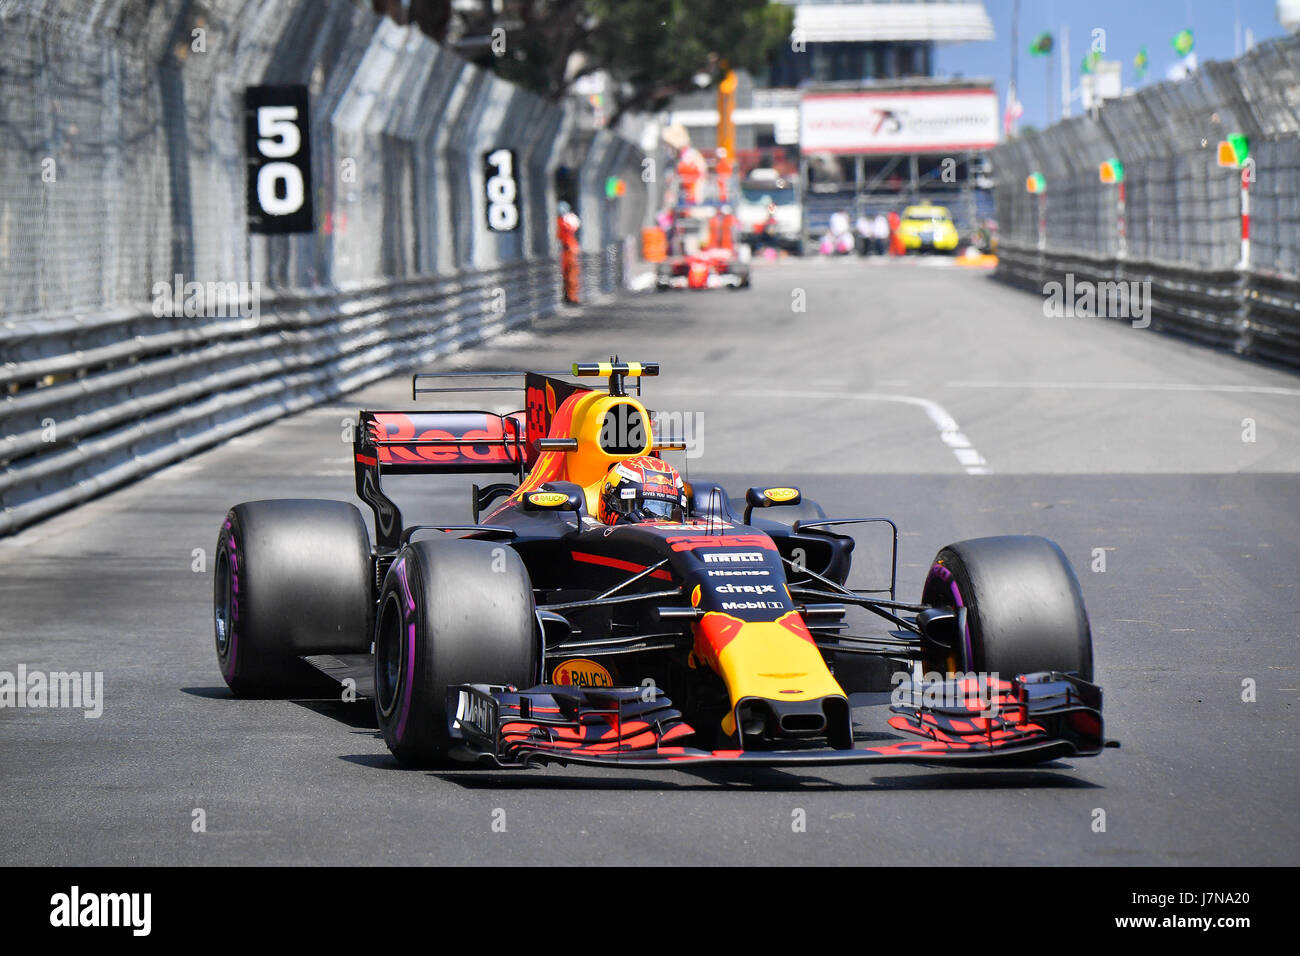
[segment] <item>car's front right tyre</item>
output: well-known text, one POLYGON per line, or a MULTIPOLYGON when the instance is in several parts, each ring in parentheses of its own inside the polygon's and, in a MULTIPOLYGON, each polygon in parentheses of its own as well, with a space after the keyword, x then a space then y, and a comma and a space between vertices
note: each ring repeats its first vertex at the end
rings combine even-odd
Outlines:
POLYGON ((498 542, 449 538, 416 541, 403 548, 387 571, 376 613, 375 640, 375 710, 387 747, 404 767, 429 767, 444 763, 451 745, 448 688, 460 684, 477 683, 531 687, 540 681, 541 639, 529 575, 516 551, 498 542))
POLYGON ((923 589, 922 603, 951 610, 966 609, 966 628, 950 628, 950 645, 945 651, 935 649, 924 663, 928 671, 994 674, 1007 681, 1020 674, 1048 671, 1073 673, 1087 681, 1093 680, 1093 651, 1089 622, 1078 580, 1058 544, 1044 537, 1015 535, 971 539, 946 546, 936 555, 923 589))

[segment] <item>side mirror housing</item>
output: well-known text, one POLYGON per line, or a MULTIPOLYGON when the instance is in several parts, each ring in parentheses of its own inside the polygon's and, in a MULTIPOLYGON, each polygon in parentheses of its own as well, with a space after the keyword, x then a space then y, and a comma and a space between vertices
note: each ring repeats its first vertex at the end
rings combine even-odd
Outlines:
POLYGON ((749 525, 751 513, 754 508, 764 508, 776 506, 786 506, 797 505, 801 503, 801 492, 797 487, 787 486, 777 487, 749 488, 746 493, 746 508, 744 516, 744 523, 749 525))
POLYGON ((548 511, 563 511, 581 513, 585 505, 581 490, 574 486, 567 487, 561 486, 543 485, 541 489, 524 494, 521 502, 525 511, 535 512, 548 511))

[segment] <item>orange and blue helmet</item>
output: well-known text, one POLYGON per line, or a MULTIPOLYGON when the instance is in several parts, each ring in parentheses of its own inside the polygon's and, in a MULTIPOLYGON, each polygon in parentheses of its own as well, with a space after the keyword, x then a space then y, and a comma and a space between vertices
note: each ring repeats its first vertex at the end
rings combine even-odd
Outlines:
POLYGON ((602 483, 597 508, 599 520, 607 524, 647 521, 682 521, 685 513, 686 498, 681 477, 671 464, 651 456, 636 456, 611 466, 602 483))

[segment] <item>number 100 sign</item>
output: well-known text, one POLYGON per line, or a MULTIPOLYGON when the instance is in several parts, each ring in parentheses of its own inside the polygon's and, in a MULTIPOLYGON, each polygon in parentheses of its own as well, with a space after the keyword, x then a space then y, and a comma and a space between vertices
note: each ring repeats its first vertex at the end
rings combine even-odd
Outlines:
POLYGON ((307 88, 301 85, 252 86, 245 89, 245 142, 246 150, 248 225, 251 233, 300 233, 314 231, 307 88))
POLYGON ((498 148, 484 154, 484 184, 488 228, 494 232, 509 232, 518 229, 520 221, 520 208, 518 182, 516 175, 516 153, 509 148, 498 148))

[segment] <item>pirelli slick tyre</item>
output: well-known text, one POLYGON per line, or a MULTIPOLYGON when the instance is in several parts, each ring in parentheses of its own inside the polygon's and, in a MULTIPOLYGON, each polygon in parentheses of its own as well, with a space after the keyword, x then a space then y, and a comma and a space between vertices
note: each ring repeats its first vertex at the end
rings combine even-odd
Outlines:
POLYGON ((375 710, 386 744, 403 767, 429 767, 444 762, 450 743, 447 689, 455 684, 480 683, 529 687, 540 682, 541 640, 529 575, 515 550, 495 542, 459 539, 417 541, 403 548, 389 569, 380 593, 375 630, 375 710))
POLYGON ((1052 670, 1073 673, 1091 682, 1093 675, 1093 651, 1089 623, 1077 577, 1056 542, 1034 536, 1005 536, 973 539, 952 544, 938 552, 923 588, 922 602, 936 607, 965 608, 967 616, 964 632, 952 626, 950 653, 937 653, 925 661, 926 670, 995 673, 1006 681, 1018 674, 1052 670))
POLYGON ((364 653, 369 649, 372 627, 370 549, 367 529, 358 509, 349 503, 321 500, 286 499, 245 502, 230 509, 220 530, 214 562, 214 623, 216 652, 224 679, 236 696, 277 698, 331 691, 330 684, 299 657, 319 653, 364 653))

